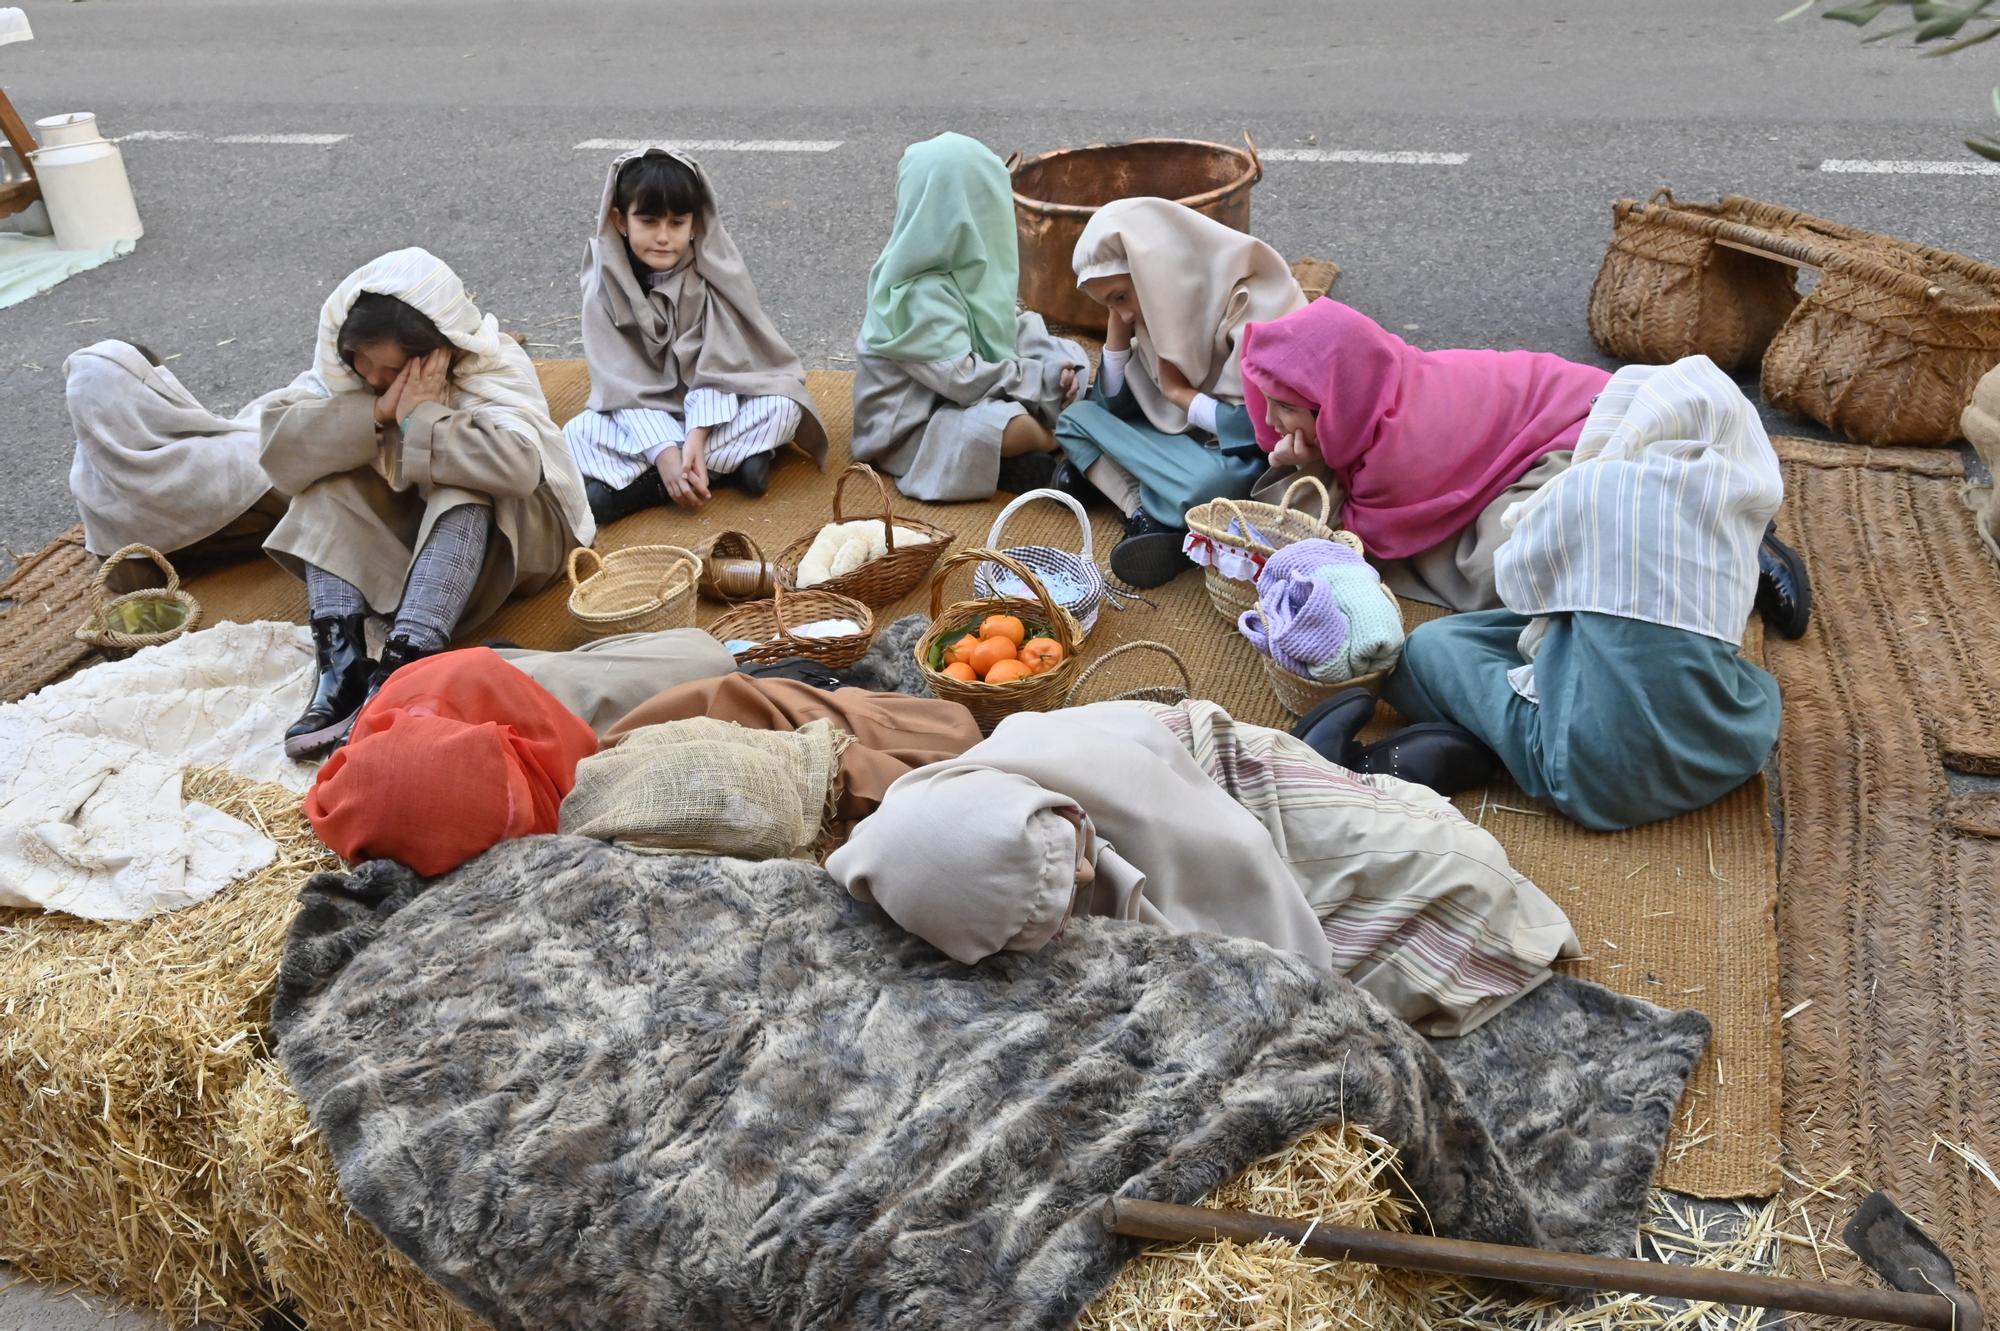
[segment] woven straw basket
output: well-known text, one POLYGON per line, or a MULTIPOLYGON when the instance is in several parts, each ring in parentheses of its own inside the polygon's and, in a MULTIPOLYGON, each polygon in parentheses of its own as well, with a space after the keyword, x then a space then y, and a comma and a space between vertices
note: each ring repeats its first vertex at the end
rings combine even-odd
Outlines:
POLYGON ((702 561, 702 570, 697 582, 698 594, 728 604, 771 597, 775 584, 772 567, 755 541, 746 532, 725 530, 710 538, 697 552, 702 561))
MULTIPOLYGON (((810 588, 851 597, 876 608, 886 608, 917 587, 956 537, 954 532, 920 520, 895 518, 889 487, 882 476, 865 463, 852 463, 837 481, 832 502, 832 523, 844 523, 843 496, 846 483, 858 474, 874 480, 880 497, 880 517, 883 527, 887 553, 851 571, 810 588), (932 539, 923 545, 897 547, 894 532, 897 525, 926 534, 932 539)), ((820 529, 816 528, 784 547, 774 562, 776 582, 789 591, 799 590, 797 581, 799 566, 809 551, 820 529)))
POLYGON ((1062 707, 1081 668, 1079 653, 1084 635, 1074 616, 1052 599, 1034 571, 1002 551, 979 548, 952 556, 940 567, 931 591, 931 624, 913 648, 923 680, 936 697, 965 705, 985 734, 1007 716, 1019 712, 1051 710, 1062 707), (1064 649, 1064 659, 1047 672, 1000 685, 957 680, 930 666, 932 646, 995 613, 1013 615, 1027 622, 1048 624, 1055 641, 1064 649), (1017 576, 1033 592, 1033 599, 998 596, 978 597, 946 606, 943 602, 946 577, 955 566, 989 560, 1017 576))
MULTIPOLYGON (((1301 475, 1288 486, 1277 504, 1219 499, 1188 509, 1185 520, 1194 536, 1208 540, 1218 551, 1232 550, 1251 558, 1259 571, 1276 550, 1305 539, 1336 539, 1336 533, 1328 524, 1333 503, 1325 485, 1312 475, 1301 475), (1300 493, 1316 493, 1319 504, 1318 518, 1293 503, 1300 493), (1233 519, 1243 530, 1233 535, 1229 529, 1233 519), (1252 529, 1266 539, 1259 541, 1248 534, 1252 529)), ((1215 611, 1233 627, 1242 613, 1256 604, 1255 582, 1228 577, 1212 562, 1204 569, 1204 581, 1215 611)))
POLYGON ((120 549, 102 563, 93 584, 93 605, 88 618, 74 633, 75 638, 112 657, 124 657, 143 648, 168 643, 198 627, 202 608, 193 596, 181 588, 177 573, 163 554, 146 545, 133 543, 120 549), (131 557, 143 557, 154 563, 167 579, 165 588, 143 589, 107 598, 107 584, 114 567, 131 557))
POLYGON ((865 654, 874 635, 874 615, 868 606, 855 598, 817 589, 791 591, 779 584, 771 598, 748 603, 722 615, 706 629, 717 641, 749 640, 758 644, 735 655, 741 663, 766 664, 792 658, 805 658, 835 669, 851 666, 865 654), (849 619, 861 626, 860 633, 824 638, 794 636, 793 628, 827 619, 849 619))
POLYGON ((1173 705, 1192 697, 1193 686, 1191 676, 1184 659, 1167 644, 1150 640, 1136 640, 1115 647, 1085 668, 1072 685, 1064 701, 1065 707, 1082 705, 1087 686, 1113 662, 1122 657, 1146 652, 1165 657, 1179 678, 1179 684, 1143 685, 1125 689, 1099 701, 1141 701, 1173 705))
MULTIPOLYGON (((1095 627, 1106 594, 1105 579, 1095 560, 1092 528, 1083 507, 1069 495, 1054 489, 1037 489, 1020 494, 997 515, 986 542, 988 547, 1001 550, 1042 577, 1045 585, 1063 581, 1079 589, 1076 595, 1057 601, 1075 617, 1085 636, 1095 627), (1001 547, 1000 537, 1007 520, 1021 507, 1038 500, 1058 502, 1071 510, 1081 530, 1080 554, 1049 546, 1001 547)), ((983 562, 974 570, 974 593, 986 597, 1005 594, 999 586, 1004 571, 995 563, 983 562)))
MULTIPOLYGON (((1303 716, 1319 703, 1341 692, 1358 687, 1377 693, 1388 669, 1339 681, 1324 683, 1294 674, 1260 651, 1258 656, 1275 694, 1282 705, 1295 716, 1303 716)), ((1360 553, 1366 554, 1360 539, 1352 533, 1342 530, 1332 538, 1360 553)), ((1381 592, 1400 615, 1400 602, 1386 584, 1381 584, 1381 592)), ((1254 603, 1261 614, 1265 613, 1260 600, 1254 603)))
POLYGON ((700 558, 685 548, 669 545, 643 545, 600 554, 583 546, 571 551, 567 573, 573 589, 568 602, 569 613, 586 632, 596 637, 693 626, 697 584, 703 570, 700 558), (595 566, 587 573, 580 573, 580 567, 586 560, 595 566))

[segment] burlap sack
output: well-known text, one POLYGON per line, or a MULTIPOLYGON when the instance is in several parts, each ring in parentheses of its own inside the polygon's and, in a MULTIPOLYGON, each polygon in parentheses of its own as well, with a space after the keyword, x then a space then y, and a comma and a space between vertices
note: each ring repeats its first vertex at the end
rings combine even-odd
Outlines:
POLYGON ((759 731, 707 717, 643 727, 578 765, 576 785, 560 809, 560 832, 610 841, 629 848, 720 855, 751 859, 813 858, 832 810, 840 751, 846 736, 826 720, 813 721, 792 732, 759 731))
POLYGON ((1961 417, 1961 429, 1996 482, 1975 490, 1970 495, 1982 537, 1996 559, 2000 559, 2000 365, 1982 377, 1961 417))

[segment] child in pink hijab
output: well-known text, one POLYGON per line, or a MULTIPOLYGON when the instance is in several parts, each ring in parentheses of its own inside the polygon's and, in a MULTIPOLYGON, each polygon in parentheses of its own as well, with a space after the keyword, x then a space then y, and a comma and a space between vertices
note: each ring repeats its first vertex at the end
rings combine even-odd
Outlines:
POLYGON ((1326 470, 1345 492, 1344 526, 1359 536, 1395 591, 1461 611, 1496 608, 1492 555, 1504 537, 1499 516, 1565 468, 1594 400, 1610 380, 1608 372, 1545 353, 1485 350, 1419 351, 1356 310, 1324 297, 1281 319, 1247 326, 1242 356, 1245 399, 1261 446, 1276 466, 1326 470))

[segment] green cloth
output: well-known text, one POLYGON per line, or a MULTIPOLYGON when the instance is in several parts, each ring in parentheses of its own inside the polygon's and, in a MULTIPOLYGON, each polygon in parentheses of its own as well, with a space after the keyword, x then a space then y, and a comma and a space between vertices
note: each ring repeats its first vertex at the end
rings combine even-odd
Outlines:
POLYGON ((1221 438, 1211 442, 1205 432, 1170 434, 1157 430, 1139 410, 1129 377, 1115 397, 1104 393, 1101 377, 1086 398, 1062 411, 1054 433, 1068 460, 1083 472, 1105 455, 1139 482, 1142 508, 1158 522, 1184 528, 1186 510, 1220 497, 1246 498, 1269 462, 1256 443, 1250 415, 1243 405, 1218 400, 1215 420, 1221 438))
POLYGON ((897 187, 897 213, 890 239, 871 270, 862 340, 868 353, 916 363, 955 360, 971 354, 991 363, 1014 359, 1019 266, 1018 242, 1010 176, 1000 158, 978 141, 954 132, 909 146, 900 162, 897 187))
POLYGON ((119 240, 94 249, 71 251, 59 249, 54 238, 0 232, 0 308, 6 308, 24 301, 78 274, 132 253, 136 243, 130 240, 119 240))
POLYGON ((1553 615, 1533 665, 1538 704, 1514 691, 1507 672, 1523 664, 1517 641, 1530 620, 1509 610, 1461 613, 1420 625, 1408 637, 1399 668, 1384 681, 1383 698, 1410 721, 1447 721, 1469 730, 1494 750, 1522 790, 1593 830, 1622 830, 1711 805, 1760 771, 1777 738, 1782 705, 1776 680, 1722 641, 1687 630, 1588 612, 1553 615))

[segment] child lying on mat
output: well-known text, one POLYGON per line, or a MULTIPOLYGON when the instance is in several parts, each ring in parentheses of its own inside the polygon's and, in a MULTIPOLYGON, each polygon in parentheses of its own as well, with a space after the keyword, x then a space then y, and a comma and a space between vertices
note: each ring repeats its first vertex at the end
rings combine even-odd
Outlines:
POLYGON ((592 510, 600 525, 667 501, 694 508, 710 498, 714 480, 725 478, 755 496, 766 491, 775 452, 794 440, 823 463, 826 434, 805 384, 803 365, 762 310, 744 261, 720 221, 713 189, 698 163, 682 154, 652 147, 622 155, 612 162, 582 274, 582 339, 592 387, 587 409, 569 422, 563 433, 583 475, 592 510))

